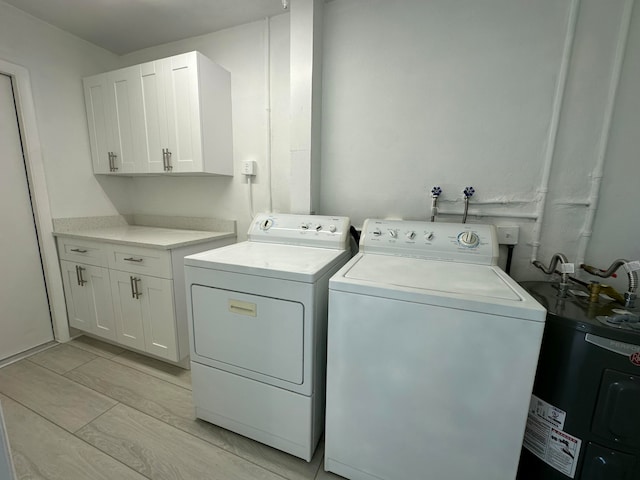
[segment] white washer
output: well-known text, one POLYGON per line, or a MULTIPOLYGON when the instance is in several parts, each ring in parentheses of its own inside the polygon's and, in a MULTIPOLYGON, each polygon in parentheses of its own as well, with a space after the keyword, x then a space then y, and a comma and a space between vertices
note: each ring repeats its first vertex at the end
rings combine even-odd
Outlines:
POLYGON ((495 264, 499 253, 494 226, 484 225, 368 220, 363 227, 359 253, 330 279, 325 452, 325 469, 354 480, 413 480, 424 478, 443 480, 514 480, 516 473, 546 314, 546 310, 495 264))
POLYGON ((260 214, 249 227, 248 241, 185 257, 185 265, 191 349, 192 386, 195 416, 310 461, 324 426, 327 302, 329 278, 349 260, 349 219, 345 217, 273 214, 260 214))

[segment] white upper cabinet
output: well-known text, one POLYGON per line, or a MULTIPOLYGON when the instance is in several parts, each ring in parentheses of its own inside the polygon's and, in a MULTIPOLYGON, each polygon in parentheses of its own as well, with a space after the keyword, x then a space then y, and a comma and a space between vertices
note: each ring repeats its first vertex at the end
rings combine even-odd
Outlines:
POLYGON ((113 156, 114 143, 112 139, 111 126, 107 111, 108 96, 107 77, 104 73, 96 76, 84 78, 83 82, 91 150, 94 173, 98 174, 105 173, 113 173, 113 156))
POLYGON ((147 155, 147 143, 144 138, 145 132, 145 123, 144 114, 140 106, 142 102, 142 90, 140 86, 140 66, 134 66, 107 73, 108 100, 107 105, 108 120, 111 124, 114 144, 113 148, 116 155, 114 159, 115 173, 139 173, 144 166, 144 160, 147 155))
POLYGON ((145 174, 165 173, 170 174, 191 174, 198 173, 224 175, 233 175, 230 73, 197 52, 191 52, 83 79, 94 168, 94 173, 145 174))

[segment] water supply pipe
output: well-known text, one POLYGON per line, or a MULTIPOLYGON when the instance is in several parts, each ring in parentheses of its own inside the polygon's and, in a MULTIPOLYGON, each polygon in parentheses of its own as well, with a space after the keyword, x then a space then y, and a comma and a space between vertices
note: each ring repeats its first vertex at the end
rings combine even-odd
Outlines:
MULTIPOLYGON (((535 260, 531 263, 548 275, 556 273, 556 268, 559 262, 563 265, 571 265, 565 255, 561 253, 556 253, 552 256, 549 267, 545 267, 540 261, 535 260)), ((569 274, 573 273, 565 270, 571 270, 563 267, 560 271, 561 279, 559 286, 558 296, 562 298, 567 296, 569 288, 569 274)))
POLYGON ((432 202, 431 207, 431 222, 435 222, 435 220, 437 216, 438 208, 437 209, 438 198, 441 194, 442 193, 442 189, 438 186, 434 186, 431 191, 432 202))
POLYGON ((581 268, 590 274, 603 278, 611 277, 620 267, 625 267, 628 277, 628 289, 624 296, 624 305, 629 308, 633 308, 635 303, 638 281, 637 275, 635 270, 629 267, 629 262, 624 259, 616 259, 607 270, 602 271, 590 265, 581 264, 580 267, 581 268))
POLYGON ((462 221, 463 224, 466 223, 468 212, 469 203, 469 199, 475 192, 474 188, 470 186, 466 187, 463 191, 464 197, 464 211, 462 221))

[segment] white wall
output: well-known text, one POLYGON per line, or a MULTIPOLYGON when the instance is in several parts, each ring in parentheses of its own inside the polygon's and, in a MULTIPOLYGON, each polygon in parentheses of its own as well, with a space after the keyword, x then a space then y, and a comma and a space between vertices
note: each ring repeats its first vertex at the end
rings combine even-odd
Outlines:
MULTIPOLYGON (((640 80, 640 5, 637 1, 634 7, 623 69, 611 127, 611 133, 606 154, 606 167, 603 178, 600 202, 597 210, 592 240, 587 251, 586 259, 588 263, 604 268, 608 267, 614 260, 621 257, 630 260, 640 259, 640 80)), ((626 274, 620 270, 618 281, 611 280, 611 284, 624 291, 627 286, 626 274)))
MULTIPOLYGON (((250 219, 247 182, 240 173, 240 162, 244 160, 256 160, 258 165, 253 192, 255 212, 266 211, 268 206, 268 181, 266 157, 267 135, 265 73, 265 56, 266 25, 264 20, 210 34, 143 50, 122 57, 122 65, 131 65, 196 49, 231 72, 235 177, 138 177, 131 180, 130 191, 132 213, 218 217, 237 220, 239 239, 245 239, 250 219)), ((289 211, 289 170, 289 14, 284 14, 270 18, 271 40, 272 148, 273 211, 289 211)))
POLYGON ((81 81, 81 77, 110 69, 117 65, 118 57, 34 18, 0 1, 0 59, 23 66, 29 71, 50 201, 52 217, 64 217, 118 214, 118 209, 129 210, 127 194, 123 183, 117 179, 106 179, 99 182, 92 174, 88 136, 81 81))
MULTIPOLYGON (((556 250, 575 258, 587 209, 586 204, 604 126, 608 94, 615 76, 614 60, 625 0, 582 0, 579 5, 572 56, 563 56, 564 43, 571 38, 570 0, 461 0, 454 2, 443 0, 390 2, 386 0, 338 0, 325 4, 322 151, 321 213, 349 215, 357 226, 367 217, 428 218, 431 186, 442 186, 441 209, 451 212, 462 212, 462 189, 470 184, 476 188, 470 211, 500 216, 470 216, 470 221, 521 225, 513 272, 517 280, 539 276, 530 264, 537 212, 544 191, 543 168, 547 154, 553 159, 549 192, 541 223, 541 246, 538 258, 546 263, 556 250), (563 103, 558 102, 557 88, 563 61, 569 66, 563 103), (554 106, 560 107, 556 131, 553 127, 554 106)), ((622 97, 626 98, 626 112, 615 111, 614 131, 629 121, 637 133, 639 124, 636 98, 640 97, 637 60, 629 60, 638 47, 638 33, 631 40, 637 46, 628 50, 622 97)), ((605 168, 607 182, 615 186, 614 165, 619 163, 622 170, 633 162, 637 179, 637 141, 630 132, 625 141, 613 139, 605 168)), ((627 181, 629 215, 620 216, 622 205, 599 208, 597 229, 612 228, 599 222, 604 216, 638 234, 637 211, 637 204, 631 204, 631 181, 627 181)), ((637 243, 620 243, 616 256, 638 256, 637 243)), ((593 244, 607 244, 597 231, 593 244)), ((444 221, 459 221, 460 216, 443 216, 444 221)))

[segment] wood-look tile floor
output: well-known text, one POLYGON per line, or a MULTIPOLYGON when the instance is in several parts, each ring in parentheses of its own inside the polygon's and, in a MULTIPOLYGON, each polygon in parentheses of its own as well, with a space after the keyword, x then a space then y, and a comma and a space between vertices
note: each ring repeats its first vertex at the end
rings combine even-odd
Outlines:
POLYGON ((19 479, 66 480, 162 479, 263 480, 340 480, 338 476, 323 471, 323 449, 321 444, 310 463, 195 418, 191 400, 191 380, 189 371, 86 337, 81 337, 68 343, 58 345, 0 369, 0 400, 4 413, 13 458, 19 479))

